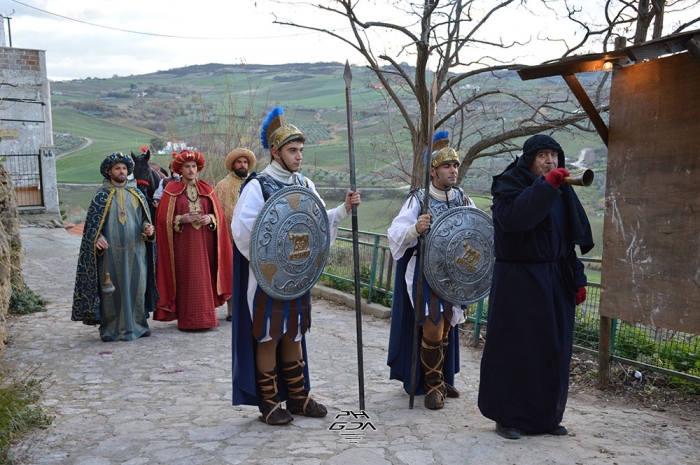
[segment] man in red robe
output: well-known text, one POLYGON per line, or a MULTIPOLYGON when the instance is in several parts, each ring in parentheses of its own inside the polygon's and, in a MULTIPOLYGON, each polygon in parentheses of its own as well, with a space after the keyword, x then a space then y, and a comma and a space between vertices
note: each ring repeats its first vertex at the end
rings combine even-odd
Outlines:
POLYGON ((157 268, 157 280, 160 296, 154 316, 154 320, 165 321, 178 320, 178 329, 205 329, 219 326, 215 309, 230 299, 232 283, 232 249, 223 212, 213 189, 207 182, 197 179, 197 174, 203 168, 205 161, 202 153, 183 149, 172 161, 173 172, 180 173, 180 180, 168 183, 156 211, 156 233, 158 249, 157 268))

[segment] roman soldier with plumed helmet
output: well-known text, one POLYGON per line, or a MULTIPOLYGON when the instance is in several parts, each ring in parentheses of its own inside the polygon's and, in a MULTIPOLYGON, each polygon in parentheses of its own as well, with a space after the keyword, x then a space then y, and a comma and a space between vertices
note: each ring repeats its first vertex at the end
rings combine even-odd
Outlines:
MULTIPOLYGON (((275 107, 262 124, 261 137, 262 146, 270 151, 272 161, 260 174, 251 174, 246 181, 234 210, 231 226, 234 245, 233 328, 232 354, 233 370, 233 405, 257 405, 261 413, 260 420, 271 425, 282 425, 293 421, 293 414, 320 418, 327 414, 327 408, 311 398, 306 351, 306 332, 310 326, 311 300, 309 291, 294 299, 279 299, 265 293, 258 284, 250 263, 252 234, 255 223, 271 196, 290 186, 296 186, 309 191, 324 205, 312 181, 299 172, 303 158, 305 135, 294 125, 287 123, 283 108, 275 107), (281 405, 286 398, 286 408, 281 405)), ((344 203, 336 208, 325 211, 330 231, 330 243, 335 239, 340 222, 347 218, 353 204, 360 205, 360 195, 358 191, 347 193, 344 203)))
MULTIPOLYGON (((431 179, 427 213, 422 214, 422 204, 425 198, 425 190, 419 189, 411 192, 387 232, 393 258, 397 261, 390 335, 388 361, 391 379, 402 380, 405 391, 410 394, 412 353, 412 338, 405 335, 412 334, 415 320, 414 301, 415 286, 418 278, 418 264, 419 236, 441 215, 455 207, 474 206, 473 202, 457 185, 457 175, 460 162, 456 151, 449 146, 449 134, 446 130, 435 133, 430 167, 431 179)), ((459 397, 459 392, 454 386, 454 376, 459 370, 459 359, 458 324, 464 321, 463 309, 437 296, 422 276, 423 284, 421 330, 420 361, 415 373, 421 377, 416 384, 416 394, 425 395, 425 406, 430 409, 443 408, 446 397, 459 397)), ((427 164, 428 155, 427 150, 425 156, 427 164)))

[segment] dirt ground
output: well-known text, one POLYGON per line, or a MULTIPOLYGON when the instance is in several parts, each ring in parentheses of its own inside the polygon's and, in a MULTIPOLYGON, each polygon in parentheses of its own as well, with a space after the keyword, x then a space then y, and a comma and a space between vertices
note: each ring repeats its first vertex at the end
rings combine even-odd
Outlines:
MULTIPOLYGON (((624 364, 617 362, 612 362, 610 382, 605 390, 600 389, 597 374, 597 357, 575 350, 571 360, 569 393, 580 393, 603 399, 610 399, 641 408, 645 408, 661 412, 678 413, 680 421, 700 421, 700 385, 688 383, 685 388, 666 375, 624 364)), ((473 347, 472 327, 463 333, 466 337, 461 338, 463 350, 472 350, 480 356, 483 346, 483 329, 478 348, 473 347)), ((698 443, 700 454, 700 437, 698 443)))
MULTIPOLYGON (((659 373, 613 362, 610 382, 606 390, 599 389, 597 373, 597 360, 594 356, 574 351, 570 374, 569 400, 562 424, 569 426, 571 439, 590 449, 590 442, 597 440, 596 453, 585 457, 565 448, 553 455, 543 455, 541 463, 588 465, 593 463, 614 465, 663 463, 676 464, 700 464, 700 385, 688 384, 684 388, 667 376, 659 373), (658 452, 666 449, 675 451, 661 462, 656 458, 649 457, 650 448, 658 452), (621 428, 619 419, 605 420, 610 416, 627 418, 621 428), (588 417, 584 422, 578 420, 588 417)), ((480 360, 483 347, 483 339, 477 348, 473 348, 473 339, 468 336, 462 339, 463 348, 461 353, 476 361, 480 360)), ((531 463, 524 457, 507 453, 509 464, 531 463)), ((508 444, 518 441, 507 441, 508 444)))
MULTIPOLYGON (((697 422, 700 418, 700 385, 689 385, 685 388, 674 382, 668 376, 648 370, 640 369, 614 362, 611 371, 611 380, 605 392, 598 388, 597 369, 597 360, 593 357, 584 353, 575 353, 572 361, 570 379, 570 390, 585 390, 588 394, 608 398, 613 398, 637 407, 676 414, 680 422, 697 422)), ((698 441, 700 447, 700 437, 698 441)))

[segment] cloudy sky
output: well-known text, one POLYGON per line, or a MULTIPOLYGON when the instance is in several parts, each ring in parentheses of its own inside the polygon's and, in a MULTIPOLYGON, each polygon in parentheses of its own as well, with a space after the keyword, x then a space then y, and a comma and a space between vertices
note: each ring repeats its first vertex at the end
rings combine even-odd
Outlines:
MULTIPOLYGON (((291 17, 294 11, 284 5, 274 5, 266 0, 200 0, 194 1, 168 0, 3 0, 0 14, 11 17, 10 30, 13 47, 46 50, 48 76, 53 80, 138 74, 196 64, 245 62, 267 64, 303 61, 339 60, 337 48, 323 47, 322 35, 273 24, 275 7, 277 12, 291 17), (313 49, 313 54, 302 52, 313 49)), ((5 20, 6 42, 9 46, 7 20, 5 20)))
MULTIPOLYGON (((13 47, 45 50, 49 78, 54 80, 138 74, 196 64, 217 63, 236 63, 275 64, 297 62, 340 61, 360 62, 362 58, 349 47, 321 33, 273 24, 274 18, 302 20, 314 15, 308 22, 347 34, 347 23, 331 15, 322 15, 300 2, 261 0, 27 0, 4 0, 0 5, 0 14, 11 19, 4 22, 6 45, 11 41, 13 47)), ((378 18, 392 21, 404 15, 385 7, 389 0, 362 0, 373 8, 374 19, 384 10, 387 14, 378 18)))
MULTIPOLYGON (((141 74, 196 64, 221 63, 279 64, 297 62, 337 61, 358 64, 363 62, 363 58, 347 45, 322 33, 273 24, 275 18, 328 28, 341 35, 349 34, 348 24, 336 15, 320 13, 303 1, 293 0, 3 0, 0 4, 0 14, 12 19, 4 20, 6 43, 9 47, 10 32, 13 47, 45 50, 49 79, 56 80, 95 77, 108 77, 141 74)), ((509 34, 520 40, 535 39, 546 31, 550 33, 565 22, 551 19, 551 11, 528 11, 520 7, 515 12, 511 10, 498 12, 489 31, 496 38, 509 34)), ((406 7, 410 2, 403 0, 358 0, 362 20, 385 21, 408 25, 415 17, 390 5, 397 4, 406 7)), ((520 63, 537 64, 563 54, 563 43, 534 41, 528 52, 517 57, 520 63)), ((402 44, 392 41, 386 32, 377 31, 370 36, 375 52, 385 52, 396 57, 402 44)), ((594 5, 598 0, 569 0, 594 5)), ((313 0, 313 3, 330 4, 330 0, 313 0)))

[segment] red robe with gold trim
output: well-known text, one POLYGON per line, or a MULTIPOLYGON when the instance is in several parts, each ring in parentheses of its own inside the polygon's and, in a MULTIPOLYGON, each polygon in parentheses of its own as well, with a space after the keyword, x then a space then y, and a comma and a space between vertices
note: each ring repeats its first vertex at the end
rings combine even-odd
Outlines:
POLYGON ((215 309, 231 297, 232 277, 232 249, 223 212, 211 185, 198 179, 195 184, 198 195, 188 197, 185 182, 170 182, 165 188, 156 213, 156 234, 158 250, 157 267, 157 280, 160 297, 154 316, 154 320, 169 321, 178 319, 178 329, 202 329, 219 326, 215 309), (215 230, 203 225, 198 228, 190 223, 184 223, 176 230, 177 217, 196 209, 202 214, 211 214, 214 218, 215 230))

